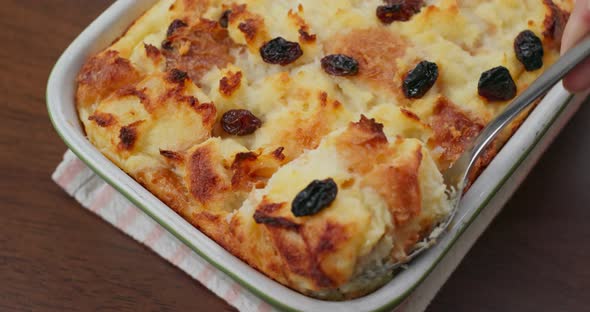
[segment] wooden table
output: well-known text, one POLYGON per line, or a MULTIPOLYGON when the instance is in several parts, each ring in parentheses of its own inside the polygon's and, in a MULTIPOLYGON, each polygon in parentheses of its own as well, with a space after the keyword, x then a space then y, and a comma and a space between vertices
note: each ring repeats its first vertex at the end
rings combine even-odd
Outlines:
MULTIPOLYGON (((82 29, 111 3, 107 0, 73 1, 2 0, 0 14, 0 217, 0 311, 23 310, 45 311, 90 310, 121 310, 128 311, 167 310, 232 310, 229 306, 198 283, 150 251, 79 206, 51 181, 50 176, 66 148, 51 127, 46 111, 44 95, 47 77, 58 56, 82 29)), ((433 302, 430 311, 588 311, 590 304, 590 164, 590 107, 585 107, 568 126, 512 200, 468 255, 433 302)))

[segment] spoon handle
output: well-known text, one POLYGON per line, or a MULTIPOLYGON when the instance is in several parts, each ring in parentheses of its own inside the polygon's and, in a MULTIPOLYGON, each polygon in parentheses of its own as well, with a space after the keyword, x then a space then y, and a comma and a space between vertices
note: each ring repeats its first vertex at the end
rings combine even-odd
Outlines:
POLYGON ((458 162, 468 161, 464 179, 468 176, 469 171, 476 161, 501 131, 515 119, 523 111, 535 102, 535 100, 542 96, 546 93, 577 65, 590 56, 590 37, 587 37, 564 55, 552 66, 543 74, 539 77, 523 92, 499 115, 487 125, 473 143, 471 148, 466 151, 458 162))

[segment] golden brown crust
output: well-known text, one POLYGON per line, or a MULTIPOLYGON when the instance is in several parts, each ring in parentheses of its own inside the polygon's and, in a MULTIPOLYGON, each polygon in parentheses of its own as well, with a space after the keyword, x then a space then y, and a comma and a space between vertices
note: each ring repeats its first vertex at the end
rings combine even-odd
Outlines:
POLYGON ((122 98, 122 97, 133 96, 137 97, 144 106, 148 111, 152 106, 146 93, 146 88, 139 90, 135 88, 137 87, 129 85, 121 88, 116 91, 112 96, 122 98))
POLYGON ((162 55, 159 49, 156 47, 150 44, 144 44, 144 47, 146 51, 146 55, 153 61, 158 61, 159 59, 162 55))
POLYGON ((387 148, 388 141, 383 131, 383 124, 376 123, 375 119, 369 119, 362 115, 359 122, 350 123, 346 131, 337 140, 338 149, 342 152, 349 165, 350 170, 363 174, 367 174, 376 162, 383 154, 387 148))
MULTIPOLYGON (((339 139, 339 149, 347 159, 351 170, 362 173, 361 184, 368 186, 375 190, 386 202, 396 228, 403 226, 410 220, 420 214, 422 203, 422 198, 420 189, 419 172, 423 157, 422 147, 418 145, 414 151, 406 156, 392 162, 397 152, 397 146, 400 139, 390 146, 383 132, 383 125, 378 123, 374 120, 361 115, 361 121, 350 124, 347 130, 339 139)), ((409 248, 412 244, 408 243, 404 248, 409 248)))
POLYGON ((95 112, 93 115, 89 116, 88 120, 96 122, 100 127, 108 127, 116 123, 116 121, 115 117, 111 114, 107 113, 95 112))
POLYGON ((333 287, 337 282, 327 275, 322 266, 325 256, 347 240, 347 234, 341 225, 328 223, 319 227, 305 225, 299 227, 284 229, 286 228, 265 225, 285 265, 295 274, 308 278, 314 283, 316 287, 322 288, 333 287))
POLYGON ((264 23, 262 19, 260 18, 248 18, 242 22, 238 25, 238 29, 243 33, 245 37, 247 42, 254 42, 261 28, 263 27, 264 23))
POLYGON ((388 204, 390 208, 394 223, 397 226, 403 225, 420 213, 422 203, 422 199, 420 191, 420 186, 418 178, 419 170, 423 157, 421 148, 418 148, 413 156, 407 161, 397 165, 384 167, 380 167, 376 170, 372 171, 370 180, 368 178, 368 183, 381 194, 388 204))
POLYGON ((120 128, 119 135, 119 139, 120 141, 118 147, 123 150, 131 150, 134 146, 137 141, 138 137, 138 128, 144 121, 137 121, 127 125, 120 128))
POLYGON ((473 183, 477 178, 490 163, 500 150, 501 146, 497 139, 491 143, 481 156, 477 159, 470 172, 468 180, 464 188, 464 192, 467 192, 473 183))
POLYGON ((430 122, 430 125, 434 132, 434 136, 429 143, 432 149, 442 148, 442 151, 439 156, 439 161, 444 164, 449 165, 456 160, 466 147, 480 132, 484 128, 483 123, 470 117, 465 113, 458 109, 454 104, 450 103, 448 99, 442 97, 437 100, 430 122))
POLYGON ((256 223, 265 225, 271 227, 281 228, 282 229, 298 231, 301 225, 287 218, 283 217, 274 217, 270 215, 274 210, 280 208, 287 203, 271 203, 257 209, 254 214, 253 217, 256 223), (271 209, 267 208, 270 205, 271 209))
POLYGON ((244 15, 248 14, 247 9, 247 5, 245 4, 238 4, 232 3, 229 7, 225 6, 223 10, 228 10, 232 11, 228 18, 229 19, 229 23, 234 23, 238 20, 242 18, 243 18, 244 15))
POLYGON ((547 6, 549 10, 549 14, 545 18, 543 23, 544 27, 543 36, 548 40, 555 46, 559 47, 565 26, 569 18, 570 13, 562 9, 551 0, 543 0, 543 3, 547 6))
POLYGON ((358 78, 378 88, 384 88, 395 94, 400 94, 401 90, 401 84, 399 79, 396 79, 398 74, 397 67, 398 69, 397 59, 401 58, 410 44, 408 41, 399 35, 389 31, 381 27, 376 28, 364 29, 355 29, 343 35, 338 35, 334 38, 328 39, 326 46, 326 54, 343 54, 354 58, 359 64, 359 73, 358 78))
POLYGON ((161 155, 167 159, 174 161, 179 162, 184 160, 184 157, 180 153, 172 151, 164 150, 160 150, 160 155, 161 155))
POLYGON ((210 103, 206 103, 198 104, 198 100, 193 97, 189 97, 189 101, 191 105, 198 113, 202 118, 203 123, 207 128, 211 128, 216 120, 217 110, 214 104, 210 103))
POLYGON ((308 43, 312 43, 316 41, 317 37, 318 36, 314 34, 310 34, 308 30, 305 28, 303 27, 299 29, 299 40, 302 42, 308 43))
POLYGON ((175 211, 180 213, 188 208, 189 202, 187 195, 187 191, 182 181, 178 177, 178 176, 168 169, 160 169, 153 172, 143 172, 137 175, 136 178, 140 183, 147 186, 155 191, 158 197, 175 211))
POLYGON ((318 147, 322 138, 330 132, 333 126, 338 120, 339 116, 344 110, 341 103, 334 99, 329 98, 328 94, 324 91, 315 92, 307 90, 296 95, 301 97, 306 103, 314 103, 313 107, 311 104, 307 113, 296 113, 302 109, 296 108, 290 115, 290 119, 280 124, 273 125, 273 136, 276 137, 276 142, 282 143, 283 150, 282 153, 288 161, 292 160, 300 155, 306 150, 314 149, 318 147))
POLYGON ((401 113, 407 117, 418 122, 422 122, 421 121, 420 117, 413 112, 407 109, 402 107, 403 108, 400 108, 401 113))
POLYGON ((176 68, 173 68, 167 72, 166 78, 170 83, 174 84, 178 84, 182 86, 184 86, 185 81, 188 77, 187 73, 176 68))
POLYGON ((126 86, 136 83, 142 77, 127 59, 120 57, 117 51, 109 50, 89 59, 82 68, 77 78, 78 87, 77 94, 78 105, 86 106, 94 103, 104 98, 114 91, 126 86))
POLYGON ((237 4, 233 3, 230 5, 225 7, 231 11, 228 21, 230 28, 235 27, 236 33, 235 33, 238 37, 242 37, 244 39, 237 39, 241 43, 245 44, 253 54, 258 51, 263 42, 270 40, 265 23, 265 17, 254 12, 248 8, 247 4, 237 4))
POLYGON ((272 152, 272 156, 277 160, 280 161, 284 161, 285 159, 285 155, 283 154, 284 148, 285 147, 279 147, 272 152))
POLYGON ((284 162, 285 158, 281 154, 277 157, 276 152, 278 149, 269 154, 260 155, 252 152, 240 153, 236 154, 233 162, 231 166, 233 173, 231 181, 234 189, 249 191, 252 187, 259 188, 263 188, 268 180, 280 167, 284 162))
POLYGON ((184 8, 184 11, 189 12, 195 12, 199 13, 203 12, 208 8, 209 4, 209 0, 182 0, 184 8))
POLYGON ((207 72, 214 66, 223 67, 229 63, 233 62, 233 58, 230 54, 230 49, 236 46, 229 37, 227 30, 219 26, 218 22, 205 19, 200 19, 200 21, 191 27, 184 27, 177 30, 172 36, 167 38, 169 49, 164 48, 164 54, 167 60, 167 69, 177 68, 188 73, 192 80, 198 84, 203 75, 207 72))
POLYGON ((293 10, 288 10, 288 16, 298 28, 299 38, 300 42, 303 43, 310 44, 316 42, 317 35, 310 33, 310 27, 303 17, 301 15, 303 12, 303 7, 299 4, 297 12, 293 10))
POLYGON ((231 168, 234 172, 232 179, 232 186, 236 187, 243 185, 247 187, 246 184, 251 180, 254 173, 254 167, 259 155, 253 152, 245 152, 236 154, 233 162, 231 168))
POLYGON ((236 73, 230 71, 229 73, 220 80, 219 88, 220 94, 225 95, 223 96, 229 97, 240 87, 241 83, 242 76, 242 72, 241 71, 235 72, 236 73))
POLYGON ((356 145, 365 147, 368 146, 372 147, 383 144, 387 143, 387 139, 383 131, 383 125, 376 122, 375 119, 368 119, 366 116, 362 115, 360 121, 358 122, 351 123, 349 130, 351 133, 351 137, 356 138, 351 143, 356 145))
POLYGON ((202 204, 206 204, 212 201, 214 197, 218 196, 228 190, 229 186, 225 184, 223 179, 218 171, 214 167, 213 165, 216 161, 214 153, 208 145, 195 149, 195 151, 189 156, 187 163, 189 186, 190 192, 194 198, 202 204))

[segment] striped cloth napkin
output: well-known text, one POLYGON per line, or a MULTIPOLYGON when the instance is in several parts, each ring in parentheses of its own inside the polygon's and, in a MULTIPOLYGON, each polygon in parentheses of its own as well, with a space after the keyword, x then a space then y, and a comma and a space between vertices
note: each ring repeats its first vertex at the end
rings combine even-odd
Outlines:
MULTIPOLYGON (((65 154, 63 160, 58 166, 52 176, 53 180, 82 205, 139 242, 145 245, 201 283, 229 304, 241 311, 265 312, 276 311, 272 306, 254 295, 198 255, 161 226, 100 178, 69 150, 65 154)), ((485 225, 472 235, 464 235, 436 268, 404 302, 395 309, 396 312, 407 311, 424 311, 429 303, 468 250, 479 234, 485 227, 485 225), (465 236, 471 239, 465 240, 465 236)))
POLYGON ((100 178, 69 150, 65 154, 63 160, 58 166, 52 176, 53 180, 78 201, 85 208, 95 213, 114 226, 148 247, 198 281, 231 305, 241 311, 250 311, 269 312, 274 310, 271 306, 254 295, 203 259, 161 226, 100 178))

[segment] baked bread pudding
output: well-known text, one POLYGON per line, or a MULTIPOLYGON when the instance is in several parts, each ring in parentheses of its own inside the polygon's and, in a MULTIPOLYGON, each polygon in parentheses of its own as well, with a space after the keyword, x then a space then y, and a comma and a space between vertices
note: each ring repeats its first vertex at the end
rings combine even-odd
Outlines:
MULTIPOLYGON (((393 277, 389 265, 405 260, 409 253, 432 237, 433 230, 452 213, 441 172, 450 166, 490 120, 558 58, 559 41, 573 1, 531 0, 450 0, 432 1, 410 0, 160 0, 109 47, 88 59, 78 75, 76 96, 78 113, 89 139, 102 153, 206 235, 251 266, 285 286, 314 297, 335 300, 359 297, 372 291, 393 277)), ((480 170, 491 160, 509 134, 494 145, 479 163, 480 170)))

